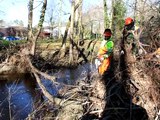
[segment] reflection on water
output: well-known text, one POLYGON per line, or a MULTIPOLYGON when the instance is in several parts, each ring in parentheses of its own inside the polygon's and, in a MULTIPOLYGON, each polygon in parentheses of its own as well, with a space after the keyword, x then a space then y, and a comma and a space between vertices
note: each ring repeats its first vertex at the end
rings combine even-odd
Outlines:
MULTIPOLYGON (((8 120, 11 118, 15 120, 21 120, 25 119, 28 115, 28 114, 32 112, 34 108, 37 108, 43 100, 44 96, 42 96, 42 94, 36 83, 36 80, 30 75, 14 75, 16 76, 13 75, 9 76, 4 77, 0 76, 0 120, 8 120)), ((74 81, 85 79, 86 77, 94 72, 95 72, 95 66, 94 66, 90 64, 86 64, 84 65, 79 67, 75 69, 66 69, 58 70, 58 72, 51 74, 56 76, 58 82, 72 85, 76 82, 74 81)), ((52 82, 43 78, 41 78, 44 85, 51 94, 55 96, 57 95, 58 91, 61 87, 62 86, 56 85, 52 82)))
POLYGON ((27 75, 13 76, 13 75, 7 78, 6 77, 0 78, 0 115, 0 120, 4 120, 15 119, 13 120, 25 119, 27 116, 32 110, 33 106, 35 102, 35 99, 37 96, 38 91, 36 91, 36 83, 34 79, 29 75, 25 76, 27 75))
POLYGON ((55 77, 56 75, 57 77, 58 82, 61 82, 67 84, 71 84, 69 85, 76 83, 74 82, 78 80, 87 79, 85 78, 89 76, 87 75, 93 75, 91 74, 97 72, 94 64, 86 63, 88 64, 81 65, 77 67, 79 68, 73 69, 67 69, 59 70, 59 72, 55 73, 55 77))

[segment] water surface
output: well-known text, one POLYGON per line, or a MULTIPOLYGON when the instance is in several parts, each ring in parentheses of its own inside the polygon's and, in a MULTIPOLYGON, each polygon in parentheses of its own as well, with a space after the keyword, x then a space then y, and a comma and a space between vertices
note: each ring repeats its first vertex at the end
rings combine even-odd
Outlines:
MULTIPOLYGON (((22 74, 20 75, 19 75, 0 76, 0 120, 9 120, 10 118, 14 120, 21 120, 25 119, 28 115, 28 114, 32 112, 34 108, 37 108, 40 104, 45 99, 35 80, 31 75, 27 74, 27 75, 22 74)), ((56 76, 58 82, 71 85, 74 85, 78 80, 89 79, 92 73, 96 72, 95 67, 94 65, 88 63, 88 64, 83 65, 79 66, 75 69, 65 69, 55 70, 57 71, 50 74, 56 76)), ((44 85, 47 89, 52 95, 56 96, 58 91, 61 87, 62 86, 56 85, 52 82, 41 77, 41 79, 44 85)))

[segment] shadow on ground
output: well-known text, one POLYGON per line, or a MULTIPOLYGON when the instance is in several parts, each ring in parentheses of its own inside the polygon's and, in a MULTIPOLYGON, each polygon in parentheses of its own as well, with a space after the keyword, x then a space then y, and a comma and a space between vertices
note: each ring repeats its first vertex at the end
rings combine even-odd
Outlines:
POLYGON ((98 116, 93 114, 88 114, 83 117, 82 120, 96 120, 100 119, 101 120, 148 120, 148 115, 145 109, 142 107, 133 103, 132 100, 132 94, 131 96, 132 91, 130 91, 130 84, 128 80, 130 79, 130 75, 128 71, 127 64, 124 58, 126 56, 122 55, 121 55, 119 59, 117 60, 112 59, 111 67, 110 68, 102 78, 101 80, 102 80, 105 85, 106 92, 105 95, 105 100, 106 102, 104 110, 102 113, 101 118, 98 118, 98 116), (114 75, 118 73, 120 73, 120 74, 117 78, 116 75, 114 75))
MULTIPOLYGON (((132 96, 128 93, 127 92, 125 86, 121 83, 114 80, 115 79, 107 79, 108 77, 105 77, 103 78, 105 81, 107 94, 106 92, 106 101, 105 110, 103 111, 102 120, 147 120, 148 118, 148 116, 146 110, 140 106, 136 105, 137 104, 132 103, 132 96)), ((111 76, 109 77, 110 78, 111 78, 111 76)), ((108 74, 107 76, 109 76, 108 74)))
POLYGON ((148 120, 148 116, 146 110, 142 107, 133 103, 132 101, 132 97, 130 93, 129 87, 129 83, 127 82, 130 78, 130 75, 129 75, 125 59, 124 60, 124 55, 122 55, 120 56, 120 60, 119 62, 114 60, 113 61, 111 65, 111 69, 103 76, 102 81, 103 79, 106 87, 106 99, 105 97, 106 102, 105 109, 102 114, 101 120, 148 120), (118 69, 119 67, 120 75, 120 80, 117 81, 114 73, 116 69, 118 69))

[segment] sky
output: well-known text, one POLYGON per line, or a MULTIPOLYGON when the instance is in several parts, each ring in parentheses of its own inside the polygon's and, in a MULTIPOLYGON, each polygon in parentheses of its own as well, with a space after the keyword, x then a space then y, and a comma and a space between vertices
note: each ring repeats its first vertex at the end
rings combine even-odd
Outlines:
MULTIPOLYGON (((30 0, 0 0, 0 21, 2 18, 5 22, 10 23, 15 20, 22 20, 24 24, 24 26, 27 26, 28 16, 28 1, 30 0)), ((58 1, 61 1, 59 0, 48 0, 48 5, 46 15, 46 22, 49 15, 52 8, 54 12, 54 19, 58 21, 59 9, 59 5, 58 1)), ((41 7, 40 1, 43 1, 41 0, 35 0, 34 4, 34 8, 33 25, 36 25, 38 23, 41 7)), ((103 3, 103 0, 83 0, 83 11, 87 11, 87 9, 91 8, 93 6, 98 5, 103 3)), ((71 6, 70 1, 72 0, 62 0, 63 2, 62 10, 66 13, 70 13, 71 11, 71 6)), ((65 15, 63 15, 63 21, 67 21, 68 20, 69 14, 65 15)), ((126 0, 129 1, 133 1, 131 0, 126 0)))
MULTIPOLYGON (((22 20, 24 24, 24 26, 27 26, 28 16, 28 1, 30 0, 0 0, 0 21, 2 18, 5 22, 10 23, 15 20, 22 20)), ((33 25, 36 25, 38 23, 41 7, 41 5, 43 4, 39 5, 41 0, 35 0, 34 7, 35 8, 34 10, 33 25)), ((48 7, 47 9, 48 11, 52 9, 56 12, 54 13, 58 15, 58 10, 59 6, 58 1, 60 0, 48 0, 48 7)), ((93 5, 100 4, 100 1, 102 0, 84 0, 83 3, 84 1, 83 5, 84 9, 90 8, 93 5)), ((63 4, 62 8, 66 13, 70 13, 71 9, 71 5, 69 1, 71 0, 63 0, 63 4)), ((67 20, 69 15, 64 15, 63 18, 64 21, 67 20)), ((49 12, 46 12, 46 14, 49 14, 49 12)), ((54 18, 57 19, 57 18, 58 17, 54 18)))
POLYGON ((14 3, 13 0, 0 0, 0 10, 3 11, 3 14, 0 14, 0 19, 2 19, 7 22, 10 22, 17 19, 19 20, 23 20, 25 24, 27 21, 27 13, 28 15, 27 8, 28 10, 27 5, 28 0, 14 0, 14 3))

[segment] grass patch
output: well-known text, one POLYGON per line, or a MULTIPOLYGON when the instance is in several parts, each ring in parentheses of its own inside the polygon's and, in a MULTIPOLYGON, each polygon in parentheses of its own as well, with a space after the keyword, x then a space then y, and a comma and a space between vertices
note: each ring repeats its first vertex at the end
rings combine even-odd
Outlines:
POLYGON ((3 46, 9 46, 10 42, 11 41, 1 40, 0 39, 0 44, 3 46))
POLYGON ((20 44, 26 43, 28 41, 26 40, 14 40, 16 41, 11 41, 9 42, 20 44))
POLYGON ((4 40, 0 40, 0 49, 7 48, 10 46, 16 46, 17 45, 26 43, 26 40, 18 40, 12 41, 4 40))

